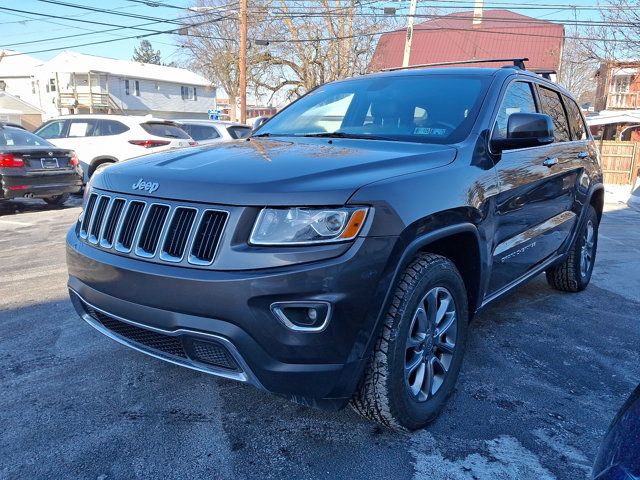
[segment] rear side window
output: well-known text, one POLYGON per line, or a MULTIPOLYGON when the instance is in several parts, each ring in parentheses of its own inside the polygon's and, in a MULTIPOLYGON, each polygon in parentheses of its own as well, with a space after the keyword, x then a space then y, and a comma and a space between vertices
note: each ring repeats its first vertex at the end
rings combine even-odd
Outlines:
POLYGON ((192 124, 184 124, 180 126, 191 138, 197 141, 209 140, 219 138, 220 136, 219 132, 217 131, 215 127, 211 126, 192 124))
POLYGON ((570 140, 569 126, 562 102, 558 93, 544 87, 539 88, 542 111, 553 119, 554 127, 554 136, 556 142, 564 142, 570 140))
POLYGON ((563 99, 569 116, 570 127, 572 135, 573 140, 583 140, 587 139, 586 129, 582 115, 580 110, 577 104, 571 99, 563 95, 563 99))
POLYGON ((94 136, 109 136, 118 135, 123 133, 129 130, 129 127, 122 123, 118 121, 112 120, 100 120, 97 127, 96 131, 94 132, 94 136))
POLYGON ((70 138, 83 137, 94 136, 98 123, 98 119, 80 119, 76 120, 71 120, 67 136, 70 138))
POLYGON ((252 131, 252 129, 248 127, 240 126, 231 126, 227 128, 227 129, 232 138, 237 139, 246 138, 250 136, 252 131))
POLYGON ((64 135, 64 120, 57 121, 52 121, 47 123, 38 129, 35 133, 42 138, 49 139, 62 138, 64 135))
POLYGON ((504 98, 497 116, 496 123, 493 134, 494 138, 506 138, 507 134, 507 125, 509 116, 514 113, 536 113, 536 106, 531 83, 524 82, 514 82, 509 86, 504 98))
POLYGON ((184 130, 173 124, 168 123, 156 122, 147 122, 140 125, 145 131, 151 135, 167 138, 187 139, 191 138, 184 130))
POLYGON ((51 147, 54 146, 44 139, 34 134, 19 128, 6 127, 4 128, 0 128, 0 147, 25 146, 44 146, 51 147))

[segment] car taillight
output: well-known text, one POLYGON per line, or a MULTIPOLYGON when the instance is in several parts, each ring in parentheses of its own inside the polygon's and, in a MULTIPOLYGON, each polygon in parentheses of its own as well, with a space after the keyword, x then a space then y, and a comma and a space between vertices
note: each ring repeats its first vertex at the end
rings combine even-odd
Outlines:
POLYGON ((171 141, 157 140, 129 140, 129 143, 135 145, 142 146, 145 148, 150 148, 169 145, 171 141))
POLYGON ((24 161, 20 158, 16 158, 13 154, 9 153, 0 153, 0 168, 24 168, 24 161))
POLYGON ((75 167, 79 165, 79 159, 75 151, 72 151, 69 160, 69 164, 70 166, 75 167))

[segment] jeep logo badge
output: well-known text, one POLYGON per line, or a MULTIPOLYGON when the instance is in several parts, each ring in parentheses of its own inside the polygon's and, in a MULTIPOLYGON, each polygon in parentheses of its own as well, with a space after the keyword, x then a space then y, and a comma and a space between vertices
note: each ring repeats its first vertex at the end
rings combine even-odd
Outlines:
POLYGON ((147 191, 150 193, 152 193, 159 189, 159 183, 157 182, 145 182, 143 178, 140 178, 137 182, 132 185, 132 188, 135 190, 147 191))

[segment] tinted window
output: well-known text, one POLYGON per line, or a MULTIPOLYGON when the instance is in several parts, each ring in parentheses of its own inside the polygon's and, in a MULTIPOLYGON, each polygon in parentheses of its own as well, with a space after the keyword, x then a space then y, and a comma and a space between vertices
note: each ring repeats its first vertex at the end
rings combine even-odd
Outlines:
POLYGON ((491 77, 469 75, 423 74, 364 77, 324 85, 311 92, 276 115, 260 129, 259 134, 268 134, 274 136, 295 136, 335 134, 365 138, 445 144, 461 141, 467 136, 474 122, 491 77))
POLYGON ((506 138, 507 134, 507 126, 509 116, 514 113, 536 113, 536 106, 531 83, 521 82, 516 82, 511 84, 506 92, 496 119, 496 125, 493 134, 494 138, 506 138))
POLYGON ((232 138, 238 139, 250 137, 252 130, 250 127, 236 126, 231 126, 227 128, 227 129, 232 138))
POLYGON ((97 127, 96 131, 94 132, 94 136, 109 136, 121 134, 129 130, 129 127, 118 121, 112 120, 100 120, 97 127))
POLYGON ((9 147, 14 146, 43 146, 52 147, 53 145, 42 138, 23 129, 10 127, 0 128, 0 146, 5 146, 9 147))
POLYGON ((552 117, 554 125, 554 136, 556 142, 562 142, 570 140, 569 128, 564 108, 558 93, 552 90, 542 87, 539 88, 542 112, 552 117))
POLYGON ((209 140, 221 137, 215 127, 211 126, 192 124, 182 124, 181 127, 191 138, 197 141, 209 140))
POLYGON ((168 138, 189 139, 189 135, 183 130, 175 125, 167 123, 155 122, 148 122, 146 123, 142 123, 141 126, 146 132, 152 135, 162 137, 168 138))
POLYGON ((580 110, 576 103, 571 99, 563 95, 564 104, 566 105, 568 116, 569 114, 570 126, 573 140, 583 140, 587 138, 586 129, 582 115, 580 110))
POLYGON ((67 136, 68 138, 83 137, 94 136, 98 123, 98 119, 81 119, 75 120, 76 119, 70 121, 69 130, 67 136))
POLYGON ((44 125, 35 131, 36 134, 41 137, 47 139, 52 139, 59 138, 63 137, 64 123, 66 123, 62 120, 58 121, 52 121, 44 125))

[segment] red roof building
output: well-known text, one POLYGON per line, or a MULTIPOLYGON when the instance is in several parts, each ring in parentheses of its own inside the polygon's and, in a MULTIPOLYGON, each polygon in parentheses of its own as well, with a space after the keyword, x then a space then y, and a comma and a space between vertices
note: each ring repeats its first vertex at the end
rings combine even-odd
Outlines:
MULTIPOLYGON (((564 39, 564 25, 536 19, 506 10, 485 10, 475 23, 473 12, 459 12, 447 15, 434 15, 434 19, 415 25, 409 65, 500 58, 530 58, 526 65, 527 69, 539 72, 555 72, 559 70, 564 39)), ((402 65, 406 34, 406 30, 402 29, 391 33, 383 34, 380 38, 369 66, 369 71, 377 71, 402 65)), ((503 64, 482 64, 482 66, 502 66, 503 64)))

